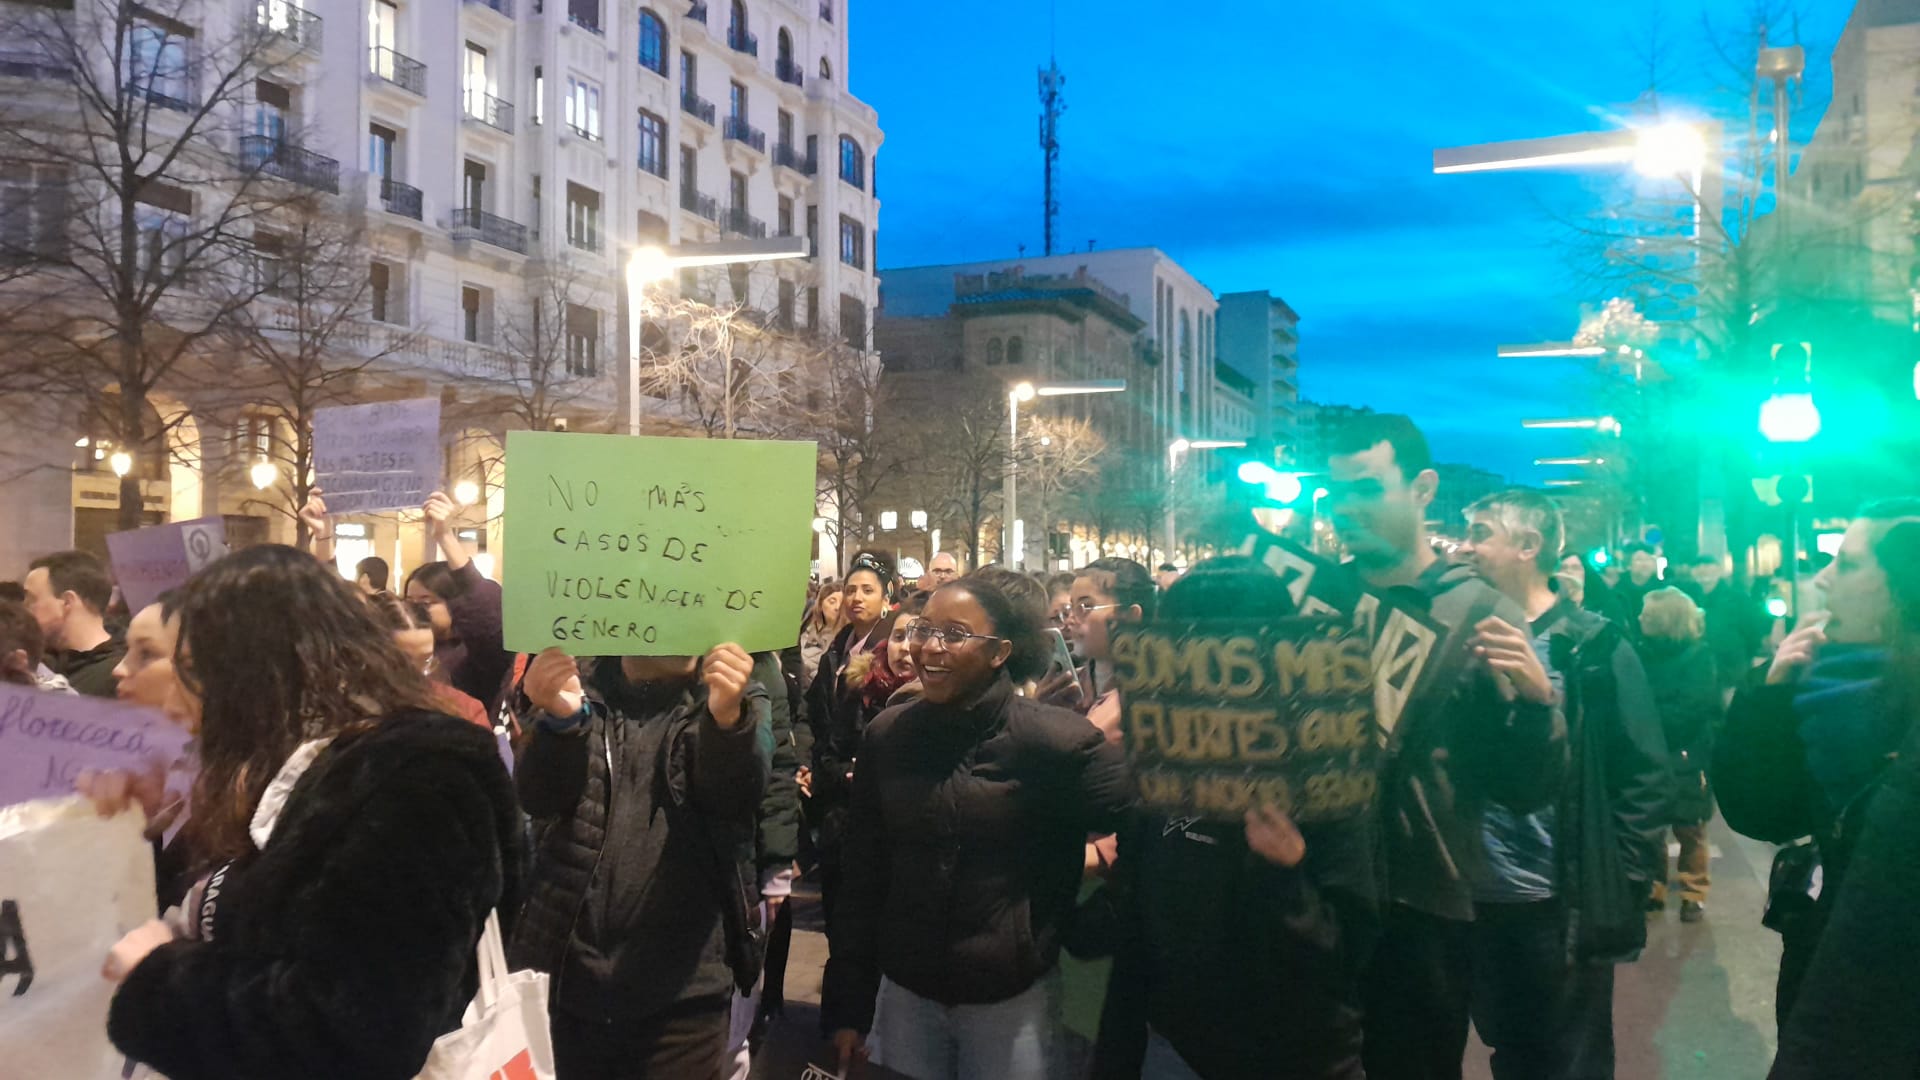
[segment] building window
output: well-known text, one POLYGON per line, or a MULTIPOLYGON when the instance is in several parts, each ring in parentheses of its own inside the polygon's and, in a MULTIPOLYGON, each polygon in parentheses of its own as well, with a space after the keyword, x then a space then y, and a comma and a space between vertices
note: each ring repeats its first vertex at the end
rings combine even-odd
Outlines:
POLYGON ((570 245, 583 250, 597 252, 601 250, 600 231, 601 197, 599 193, 580 185, 569 182, 567 186, 567 236, 570 245))
POLYGON ((697 96, 698 86, 698 63, 697 58, 692 52, 683 50, 681 56, 681 78, 683 99, 697 96))
POLYGON ((286 86, 266 80, 256 80, 254 91, 254 105, 252 134, 269 140, 276 146, 287 141, 290 126, 291 94, 286 86))
POLYGON ((843 294, 840 298, 840 329, 843 338, 848 345, 857 349, 865 350, 867 346, 867 320, 865 304, 859 298, 849 295, 843 294))
POLYGON ((694 147, 683 144, 681 150, 680 186, 683 196, 698 195, 697 168, 697 151, 694 147))
POLYGON ((461 292, 462 314, 462 340, 472 343, 489 343, 491 339, 491 316, 492 298, 490 290, 470 285, 463 285, 461 292))
POLYGON ((639 15, 639 32, 638 59, 641 66, 663 77, 667 75, 667 62, 668 40, 665 25, 661 18, 650 10, 642 9, 639 15))
POLYGON ((859 269, 864 269, 866 250, 864 225, 850 217, 842 215, 840 219, 840 261, 849 266, 859 269))
POLYGON ((533 99, 532 122, 537 125, 544 123, 544 75, 542 66, 536 64, 533 75, 533 99))
POLYGON ((747 121, 748 103, 748 91, 744 85, 736 81, 730 83, 729 97, 730 115, 733 119, 743 122, 747 121))
POLYGON ((1008 339, 1006 349, 1006 361, 1009 365, 1024 363, 1024 349, 1022 337, 1013 336, 1008 339))
POLYGON ((394 180, 397 170, 395 156, 398 135, 395 131, 377 123, 369 123, 369 164, 372 174, 384 181, 394 180))
POLYGON ((817 205, 808 205, 806 215, 806 235, 809 242, 808 249, 810 258, 818 256, 819 209, 817 205))
POLYGON ((840 179, 864 191, 865 183, 865 155, 858 142, 849 135, 840 137, 840 179))
POLYGON ((487 50, 467 41, 464 54, 463 91, 465 115, 489 123, 493 122, 488 99, 494 95, 494 85, 490 77, 489 62, 487 50))
POLYGON ((567 374, 580 377, 592 377, 597 375, 597 353, 600 327, 599 313, 592 308, 569 303, 566 309, 567 374))
POLYGON ((829 81, 832 79, 832 69, 829 60, 823 56, 819 65, 819 74, 821 79, 829 81))
POLYGON ((595 34, 601 33, 600 9, 598 0, 568 0, 568 15, 569 21, 595 34))
POLYGON ((592 83, 570 76, 566 112, 566 121, 573 132, 583 138, 597 142, 601 138, 600 115, 600 89, 592 83))
POLYGON ((820 315, 819 292, 818 286, 809 286, 807 292, 807 326, 811 329, 819 329, 821 324, 820 315))
POLYGON ((67 222, 65 173, 53 165, 36 167, 18 162, 0 164, 0 262, 14 263, 40 258, 58 258, 64 253, 67 222))
POLYGON ((638 165, 641 170, 666 179, 668 166, 664 148, 667 129, 665 120, 661 117, 641 109, 638 115, 638 165))
POLYGON ((790 196, 780 195, 777 202, 777 236, 793 236, 795 218, 794 209, 795 205, 793 200, 790 196))
POLYGON ((990 366, 998 366, 1003 362, 1004 356, 1003 342, 998 338, 993 338, 988 341, 986 352, 986 363, 990 366))
POLYGON ((792 330, 796 328, 796 287, 793 281, 782 278, 778 283, 778 324, 781 329, 792 330))
POLYGON ((463 209, 482 210, 486 209, 487 171, 485 164, 468 159, 464 162, 463 181, 463 209))
MULTIPOLYGON (((276 233, 256 229, 252 236, 257 285, 261 292, 269 296, 284 297, 293 276, 287 262, 287 239, 276 233)), ((142 230, 142 249, 147 248, 145 230, 142 230)))
POLYGON ((127 28, 123 56, 125 84, 132 94, 160 107, 182 110, 190 108, 189 32, 184 26, 136 17, 127 28))
POLYGON ((794 115, 785 109, 777 110, 776 137, 777 144, 790 150, 794 149, 795 141, 794 115))
POLYGON ((665 218, 645 210, 640 210, 637 214, 637 241, 644 245, 650 244, 664 247, 669 241, 669 227, 665 218))
POLYGON ((374 321, 399 324, 404 322, 401 292, 397 287, 404 281, 403 273, 397 274, 388 263, 373 260, 370 264, 369 289, 371 316, 374 321))

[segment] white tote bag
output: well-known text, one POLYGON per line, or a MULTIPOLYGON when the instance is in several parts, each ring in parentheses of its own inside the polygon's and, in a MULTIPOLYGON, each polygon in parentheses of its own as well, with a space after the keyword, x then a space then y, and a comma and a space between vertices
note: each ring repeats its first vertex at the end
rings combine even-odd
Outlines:
POLYGON ((417 1080, 556 1080, 548 1007, 548 975, 532 971, 509 972, 497 913, 490 914, 478 947, 479 991, 465 1012, 461 1028, 437 1039, 417 1080))

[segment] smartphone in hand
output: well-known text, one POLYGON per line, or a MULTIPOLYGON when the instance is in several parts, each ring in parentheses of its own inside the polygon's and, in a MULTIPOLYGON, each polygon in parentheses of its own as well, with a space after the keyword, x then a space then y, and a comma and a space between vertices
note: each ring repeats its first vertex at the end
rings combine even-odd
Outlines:
MULTIPOLYGON (((1039 682, 1044 685, 1063 673, 1072 676, 1077 672, 1070 649, 1062 631, 1057 628, 1048 628, 1051 644, 1051 658, 1047 670, 1039 682)), ((1076 676, 1073 680, 1073 697, 1076 702, 1083 701, 1085 694, 1076 676)))

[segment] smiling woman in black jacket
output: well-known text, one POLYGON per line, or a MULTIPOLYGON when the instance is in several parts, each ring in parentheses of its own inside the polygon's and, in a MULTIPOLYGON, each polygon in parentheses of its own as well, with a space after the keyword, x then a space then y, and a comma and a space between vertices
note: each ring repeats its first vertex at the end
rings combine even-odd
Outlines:
POLYGON ((406 1080, 417 1074, 437 1037, 457 1027, 477 984, 475 947, 490 911, 513 911, 523 855, 519 812, 494 740, 480 728, 433 710, 431 689, 352 587, 304 552, 263 545, 224 558, 186 586, 176 664, 183 690, 199 698, 201 770, 191 797, 187 842, 209 876, 194 889, 179 927, 157 920, 132 932, 110 953, 104 971, 122 982, 112 1002, 107 1031, 118 1049, 175 1080, 273 1077, 277 1080, 406 1080))
POLYGON ((861 1052, 870 1031, 875 1061, 920 1080, 1024 1080, 1054 1075, 1059 934, 1081 881, 1087 833, 1111 831, 1131 797, 1122 752, 1081 716, 1015 696, 1012 683, 1038 673, 1021 669, 1046 656, 1040 610, 1028 610, 991 583, 968 577, 936 591, 913 630, 911 654, 926 695, 919 701, 883 712, 866 731, 853 784, 840 912, 830 931, 831 952, 823 992, 823 1020, 845 1062, 861 1052))

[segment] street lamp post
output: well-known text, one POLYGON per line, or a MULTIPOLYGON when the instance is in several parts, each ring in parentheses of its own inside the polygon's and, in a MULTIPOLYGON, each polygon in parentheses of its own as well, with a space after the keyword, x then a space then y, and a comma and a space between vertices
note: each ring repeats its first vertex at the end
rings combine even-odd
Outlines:
POLYGON ((1248 444, 1243 440, 1193 440, 1178 438, 1169 443, 1168 449, 1169 465, 1168 477, 1169 487, 1166 520, 1167 541, 1166 552, 1166 561, 1172 561, 1177 543, 1177 512, 1173 489, 1177 486, 1177 474, 1182 457, 1188 452, 1232 448, 1243 448, 1248 444))
POLYGON ((1008 466, 1003 481, 1003 508, 1002 557, 1010 568, 1019 568, 1024 562, 1024 538, 1016 536, 1017 491, 1016 476, 1018 457, 1018 418, 1019 406, 1036 398, 1122 392, 1128 387, 1125 379, 1096 379, 1073 381, 1060 381, 1037 384, 1023 380, 1009 388, 1008 399, 1010 441, 1008 466))
MULTIPOLYGON (((806 237, 783 236, 757 240, 737 240, 677 245, 670 248, 647 246, 634 250, 625 270, 628 306, 627 392, 628 396, 627 434, 636 436, 641 433, 640 391, 642 335, 644 327, 645 285, 667 279, 680 269, 805 258, 810 254, 806 237)), ((731 405, 730 386, 723 386, 726 401, 731 405)), ((732 365, 728 363, 725 379, 730 381, 732 365)))

